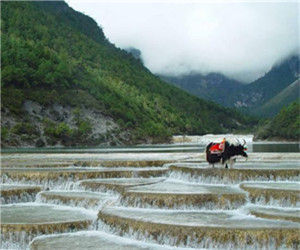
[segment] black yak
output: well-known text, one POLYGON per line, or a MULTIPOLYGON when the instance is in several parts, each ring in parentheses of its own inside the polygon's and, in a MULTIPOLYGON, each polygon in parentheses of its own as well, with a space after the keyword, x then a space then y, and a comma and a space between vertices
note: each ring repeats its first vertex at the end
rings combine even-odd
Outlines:
POLYGON ((228 168, 227 162, 228 164, 228 161, 231 169, 233 165, 237 156, 249 157, 245 151, 247 150, 246 143, 245 139, 243 144, 239 143, 238 141, 238 145, 232 144, 226 141, 224 146, 224 150, 219 152, 211 152, 211 147, 216 144, 212 142, 207 145, 206 150, 206 158, 207 162, 208 162, 214 166, 215 163, 220 163, 224 165, 225 163, 225 168, 228 168))

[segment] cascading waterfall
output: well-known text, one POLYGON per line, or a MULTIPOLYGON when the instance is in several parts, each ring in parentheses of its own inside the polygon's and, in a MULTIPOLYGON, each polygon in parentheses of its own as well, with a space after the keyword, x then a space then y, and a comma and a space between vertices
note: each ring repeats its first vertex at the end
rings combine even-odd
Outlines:
POLYGON ((16 203, 29 202, 33 202, 35 199, 35 194, 25 192, 19 195, 14 195, 7 197, 3 197, 2 195, 0 202, 2 204, 11 204, 16 203))
POLYGON ((35 201, 34 203, 24 203, 5 205, 1 206, 2 215, 1 236, 1 248, 5 248, 5 246, 14 245, 18 245, 21 249, 26 247, 31 240, 36 236, 44 234, 50 234, 62 232, 74 232, 80 230, 94 230, 95 225, 97 210, 88 210, 81 208, 72 208, 60 205, 56 206, 49 205, 35 201), (15 223, 15 221, 20 221, 19 223, 15 223), (31 221, 34 220, 34 225, 31 221))
POLYGON ((29 180, 24 178, 15 178, 13 179, 6 175, 7 174, 2 174, 1 183, 4 184, 14 184, 18 185, 19 184, 38 185, 43 187, 43 189, 49 189, 70 190, 75 190, 80 189, 80 186, 78 182, 78 179, 69 178, 67 179, 63 178, 59 178, 54 180, 50 179, 40 179, 42 180, 37 179, 33 180, 29 180))
POLYGON ((164 245, 175 246, 177 247, 202 249, 240 249, 240 248, 249 250, 254 249, 290 249, 297 248, 297 245, 291 245, 281 244, 279 247, 276 243, 276 237, 271 236, 259 242, 257 240, 260 236, 248 236, 245 238, 240 239, 233 236, 229 237, 227 242, 216 241, 216 236, 222 237, 223 233, 219 232, 214 233, 214 236, 208 237, 203 237, 200 241, 197 235, 192 233, 186 237, 174 236, 167 234, 169 233, 164 232, 157 234, 151 234, 151 230, 149 227, 149 231, 145 230, 138 230, 129 226, 125 231, 124 226, 120 225, 110 225, 99 220, 97 225, 97 229, 105 232, 111 234, 120 235, 125 238, 138 240, 144 243, 154 243, 164 245), (231 238, 235 238, 235 242, 228 240, 231 238))
MULTIPOLYGON (((20 230, 11 231, 4 225, 9 225, 11 219, 7 216, 8 212, 4 210, 2 221, 1 248, 28 249, 29 242, 39 235, 52 234, 59 235, 64 232, 99 231, 121 236, 126 239, 135 239, 142 243, 147 243, 183 247, 213 249, 213 248, 226 249, 240 248, 247 249, 272 249, 297 248, 300 242, 296 240, 294 228, 300 225, 296 214, 300 201, 292 191, 281 188, 281 197, 267 193, 260 193, 265 190, 275 188, 274 194, 278 193, 276 184, 280 185, 284 182, 290 185, 299 181, 300 171, 299 165, 272 169, 272 163, 266 163, 261 169, 253 163, 258 170, 251 170, 249 161, 244 168, 240 167, 233 170, 225 170, 218 168, 208 170, 205 164, 200 164, 199 168, 193 167, 193 163, 185 164, 168 163, 163 166, 145 166, 143 171, 120 166, 119 170, 125 169, 130 172, 123 175, 116 173, 102 175, 101 171, 111 170, 113 166, 101 167, 75 167, 82 173, 67 175, 61 166, 61 174, 49 179, 32 174, 33 178, 28 177, 11 177, 3 172, 1 176, 1 184, 40 186, 42 191, 33 193, 25 191, 20 195, 1 196, 2 208, 14 204, 26 217, 33 207, 46 206, 40 210, 47 210, 53 218, 48 221, 44 221, 45 216, 43 211, 35 210, 36 215, 41 213, 40 219, 42 223, 32 228, 26 225, 30 220, 20 223, 20 230), (60 212, 65 219, 69 218, 65 224, 54 223, 60 212), (262 227, 261 222, 270 223, 270 228, 276 229, 273 234, 262 227), (239 222, 245 220, 252 229, 248 231, 246 223, 243 229, 235 227, 239 222), (252 191, 252 183, 266 185, 260 190, 252 191), (211 223, 205 222, 205 213, 209 217, 211 213, 215 213, 211 223), (87 216, 86 220, 77 221, 75 217, 82 213, 87 216), (93 175, 84 173, 85 171, 98 170, 97 174, 93 175), (159 175, 153 174, 156 167, 162 170, 159 175), (229 225, 218 226, 228 218, 229 225), (279 216, 280 220, 265 219, 274 216, 279 216), (181 214, 185 214, 186 218, 180 219, 181 214), (204 216, 202 225, 199 216, 204 216), (256 210, 262 214, 253 215, 256 210), (115 214, 110 211, 123 211, 115 214), (289 217, 293 220, 284 219, 289 217), (246 185, 244 190, 242 185, 246 185)), ((66 170, 75 169, 74 165, 66 170)), ((126 165, 135 165, 128 161, 126 165)))
POLYGON ((259 182, 270 181, 282 181, 299 182, 300 180, 300 174, 296 175, 287 176, 283 176, 271 174, 268 176, 245 176, 241 173, 233 176, 227 175, 223 175, 219 174, 214 176, 199 174, 201 175, 191 173, 189 172, 183 172, 179 170, 172 170, 165 176, 171 179, 180 180, 187 182, 197 183, 202 184, 200 183, 211 184, 217 184, 221 183, 226 184, 237 184, 246 181, 255 181, 259 182))
POLYGON ((279 199, 271 197, 267 200, 266 199, 264 196, 260 196, 256 198, 255 199, 253 202, 254 204, 261 205, 271 206, 278 207, 298 207, 298 208, 300 207, 300 203, 299 201, 295 203, 290 200, 285 198, 279 199))

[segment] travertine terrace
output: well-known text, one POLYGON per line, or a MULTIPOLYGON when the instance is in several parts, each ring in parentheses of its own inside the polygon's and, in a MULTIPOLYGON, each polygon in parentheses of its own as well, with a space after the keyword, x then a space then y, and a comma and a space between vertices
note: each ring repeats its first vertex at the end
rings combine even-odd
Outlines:
POLYGON ((288 161, 288 156, 280 153, 256 153, 250 154, 249 161, 238 161, 234 169, 225 169, 220 166, 212 168, 205 162, 203 153, 167 153, 135 152, 137 153, 85 154, 76 153, 38 154, 3 154, 1 172, 1 197, 2 201, 1 214, 1 248, 38 249, 79 249, 84 246, 88 246, 92 249, 107 249, 108 244, 113 249, 170 249, 174 247, 205 248, 284 248, 297 249, 299 245, 299 194, 300 164, 296 154, 291 154, 292 158, 288 161))

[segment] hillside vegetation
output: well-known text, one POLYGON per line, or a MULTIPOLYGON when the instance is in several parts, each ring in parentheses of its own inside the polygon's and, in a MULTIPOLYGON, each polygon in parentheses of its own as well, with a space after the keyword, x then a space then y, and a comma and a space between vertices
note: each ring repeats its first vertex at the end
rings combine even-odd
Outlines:
POLYGON ((147 70, 140 61, 128 53, 116 47, 108 41, 93 19, 72 9, 65 2, 2 2, 1 17, 2 41, 2 91, 1 95, 2 113, 2 146, 19 146, 25 141, 30 145, 55 145, 59 143, 66 145, 81 145, 106 143, 111 136, 116 139, 115 143, 159 142, 166 141, 174 134, 192 134, 219 133, 243 129, 250 125, 248 119, 232 109, 226 109, 211 102, 202 100, 164 82, 147 70), (105 130, 97 130, 99 119, 103 119, 105 130), (88 110, 94 115, 88 116, 88 110))
POLYGON ((275 116, 282 108, 282 107, 286 106, 299 99, 300 89, 300 80, 297 80, 291 84, 275 96, 261 106, 257 107, 253 112, 259 115, 269 117, 275 116))
POLYGON ((256 135, 256 139, 281 140, 283 139, 299 141, 300 139, 300 102, 294 102, 287 107, 283 108, 274 118, 266 122, 258 131, 256 135))
POLYGON ((165 80, 199 97, 213 101, 225 106, 240 108, 241 111, 264 117, 275 116, 283 106, 297 100, 300 92, 296 90, 297 86, 290 87, 295 81, 299 79, 300 70, 299 55, 294 55, 273 66, 265 75, 254 81, 248 84, 245 84, 228 78, 222 74, 212 73, 204 76, 204 75, 193 73, 185 75, 173 77, 167 76, 160 76, 165 80))
POLYGON ((299 55, 295 55, 288 58, 277 65, 274 65, 269 72, 267 72, 264 76, 245 86, 245 88, 242 94, 246 99, 249 103, 250 106, 258 106, 268 101, 279 93, 299 78, 300 68, 299 55))
MULTIPOLYGON (((201 98, 219 103, 220 105, 229 107, 233 107, 236 100, 236 96, 240 93, 244 85, 236 80, 230 79, 223 75, 218 73, 211 73, 207 75, 203 75, 198 73, 191 73, 186 75, 176 76, 165 76, 161 75, 160 77, 164 80, 175 85, 184 90, 201 98)), ((235 106, 239 107, 238 105, 235 106)))

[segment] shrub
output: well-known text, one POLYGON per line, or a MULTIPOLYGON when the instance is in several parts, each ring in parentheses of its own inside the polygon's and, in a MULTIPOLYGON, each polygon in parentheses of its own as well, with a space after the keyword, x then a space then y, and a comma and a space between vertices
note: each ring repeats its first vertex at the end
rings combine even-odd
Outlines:
POLYGON ((56 124, 52 121, 47 118, 46 117, 43 121, 44 131, 45 135, 52 137, 56 136, 55 135, 56 128, 56 124))
POLYGON ((58 124, 55 130, 55 137, 59 138, 60 137, 71 137, 72 135, 72 130, 66 123, 62 122, 58 124))
POLYGON ((24 99, 24 95, 22 90, 10 87, 2 87, 1 92, 1 103, 2 107, 7 107, 11 112, 15 114, 19 114, 22 113, 22 107, 24 99))
POLYGON ((9 129, 7 127, 1 126, 1 140, 3 141, 7 140, 7 139, 9 136, 9 129))
POLYGON ((73 133, 72 129, 65 123, 63 122, 57 124, 50 120, 46 118, 43 122, 44 124, 44 131, 45 135, 52 137, 58 138, 65 137, 71 137, 73 133))
POLYGON ((83 139, 84 138, 88 137, 92 131, 92 126, 89 120, 85 120, 87 121, 80 121, 80 122, 77 129, 77 133, 79 137, 83 139))
POLYGON ((75 108, 73 112, 74 117, 73 119, 77 127, 78 128, 74 131, 74 135, 75 135, 77 139, 84 141, 85 141, 92 131, 92 125, 89 119, 83 119, 81 114, 81 110, 79 108, 75 108))
POLYGON ((12 128, 11 132, 18 135, 26 134, 29 135, 40 135, 39 130, 38 131, 37 127, 30 123, 24 122, 20 122, 22 123, 18 123, 12 128))
POLYGON ((76 125, 78 126, 81 120, 81 112, 79 108, 75 108, 73 112, 74 118, 73 119, 76 125))

